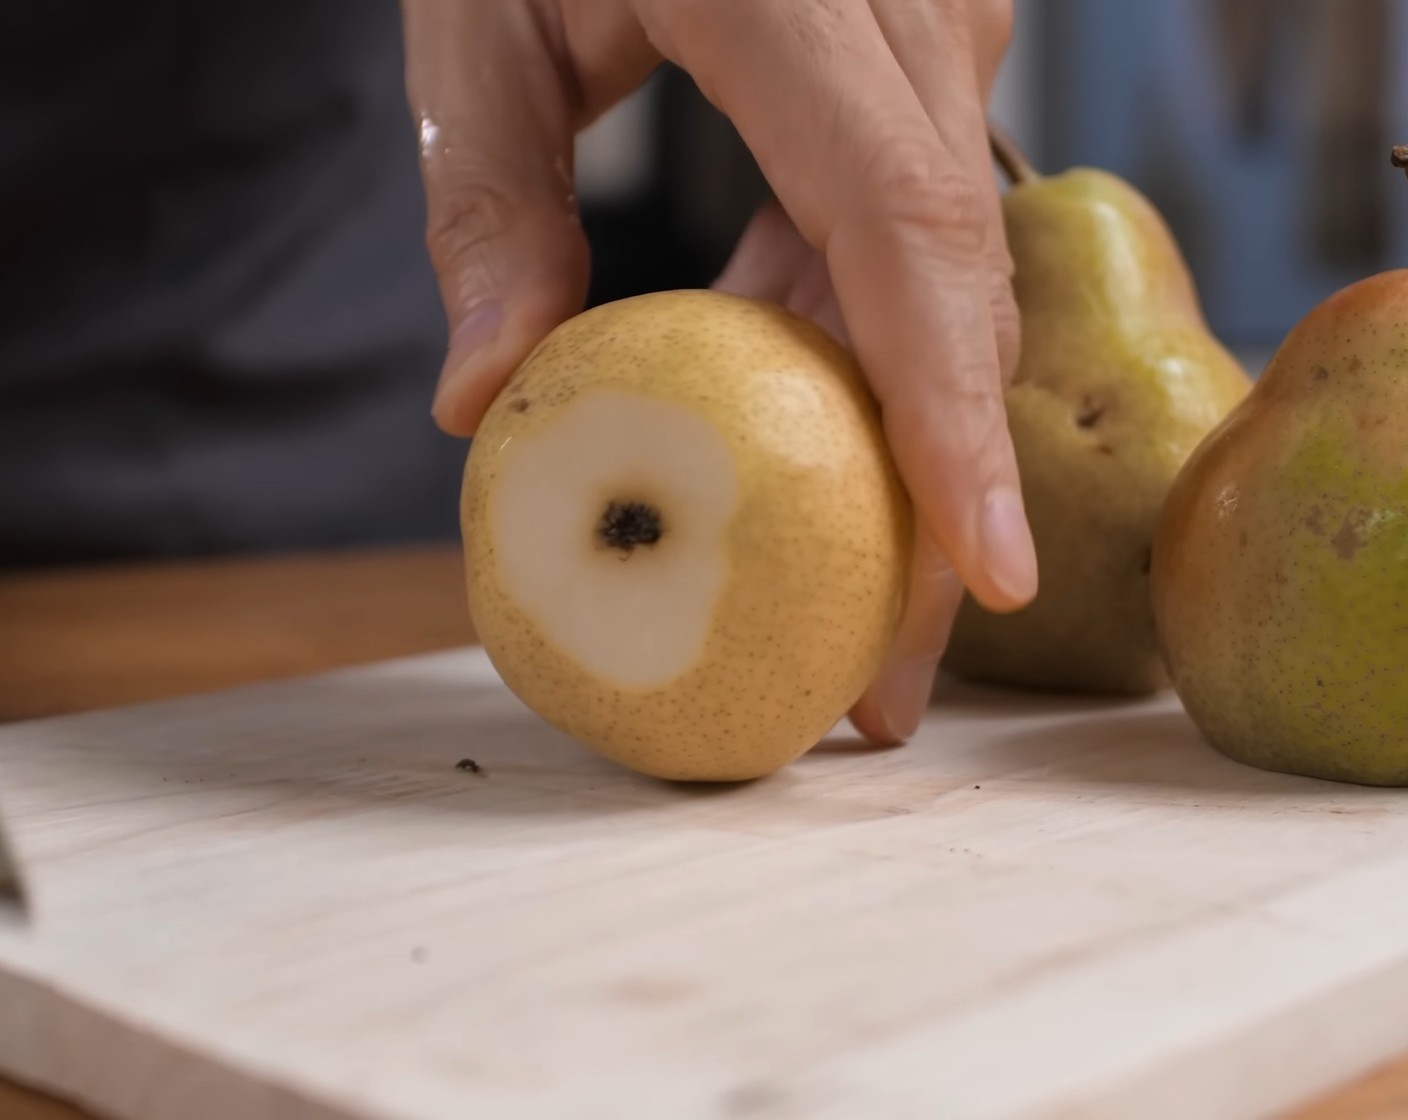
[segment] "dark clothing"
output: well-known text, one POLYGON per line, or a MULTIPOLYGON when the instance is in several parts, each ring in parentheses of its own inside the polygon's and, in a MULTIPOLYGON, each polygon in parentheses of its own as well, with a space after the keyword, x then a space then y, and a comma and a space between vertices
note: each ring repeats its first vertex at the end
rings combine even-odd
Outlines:
POLYGON ((148 1, 49 0, 0 5, 0 564, 327 546, 454 535, 460 474, 467 445, 437 432, 428 414, 446 326, 425 251, 415 129, 405 98, 398 8, 394 0, 244 0, 231 4, 148 1))

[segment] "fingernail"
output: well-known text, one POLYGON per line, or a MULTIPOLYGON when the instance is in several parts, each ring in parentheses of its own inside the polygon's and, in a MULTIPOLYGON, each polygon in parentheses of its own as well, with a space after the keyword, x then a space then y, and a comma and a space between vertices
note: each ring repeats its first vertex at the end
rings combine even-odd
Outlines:
POLYGON ((1035 594, 1037 585, 1037 560, 1020 495, 1010 487, 998 487, 989 492, 985 500, 980 531, 980 542, 990 577, 1006 597, 1019 602, 1026 602, 1035 594))
POLYGON ((926 660, 902 662, 889 668, 875 684, 873 691, 874 709, 880 723, 892 742, 899 743, 908 739, 917 729, 929 704, 937 662, 926 660))
POLYGON ((459 382, 471 366, 473 357, 497 338, 503 322, 503 307, 497 302, 485 302, 470 312, 454 331, 450 338, 446 356, 436 389, 434 407, 439 407, 447 389, 459 382))

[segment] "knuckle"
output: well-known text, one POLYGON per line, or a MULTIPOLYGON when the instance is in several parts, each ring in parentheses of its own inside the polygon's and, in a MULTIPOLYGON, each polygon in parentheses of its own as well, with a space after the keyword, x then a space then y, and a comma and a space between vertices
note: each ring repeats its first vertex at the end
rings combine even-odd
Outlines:
POLYGON ((975 449, 993 449, 993 442, 1006 434, 1006 412, 1005 399, 1001 384, 984 370, 981 378, 969 377, 948 389, 951 407, 961 411, 964 421, 953 425, 955 437, 960 443, 975 449))
POLYGON ((985 376, 981 380, 971 378, 945 389, 950 423, 946 424, 946 434, 955 446, 971 454, 992 449, 993 441, 1005 433, 1006 414, 1004 397, 999 382, 985 376))
POLYGON ((975 263, 986 251, 988 211, 982 194, 975 182, 952 166, 947 156, 929 145, 911 144, 887 145, 873 163, 871 177, 880 219, 900 232, 916 237, 944 255, 975 263))
POLYGON ((460 271, 474 260, 485 246, 503 235, 511 226, 515 209, 509 194, 482 178, 472 179, 457 177, 434 190, 427 209, 426 243, 432 265, 437 272, 448 273, 460 271))
POLYGON ((887 432, 898 445, 927 449, 928 454, 951 470, 970 466, 1001 450, 1001 442, 1007 430, 1004 402, 998 385, 987 378, 943 386, 941 401, 933 408, 899 408, 885 413, 887 432))

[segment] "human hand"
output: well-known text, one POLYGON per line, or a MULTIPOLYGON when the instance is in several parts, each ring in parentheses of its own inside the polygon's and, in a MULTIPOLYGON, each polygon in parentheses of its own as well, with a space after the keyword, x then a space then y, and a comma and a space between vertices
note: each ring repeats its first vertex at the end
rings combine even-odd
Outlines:
POLYGON ((717 286, 777 300, 818 320, 853 347, 881 406, 887 439, 919 516, 909 602, 889 663, 850 715, 860 732, 879 742, 901 742, 918 724, 964 586, 990 610, 1019 608, 1036 593, 1036 565, 1001 395, 1017 360, 1018 324, 996 183, 987 145, 984 105, 1010 33, 1011 0, 414 0, 404 0, 408 97, 418 119, 429 216, 427 241, 453 332, 433 412, 445 431, 469 436, 507 376, 548 331, 583 307, 588 283, 588 250, 572 192, 573 136, 642 82, 663 57, 682 67, 735 126, 777 195, 748 228, 717 286))

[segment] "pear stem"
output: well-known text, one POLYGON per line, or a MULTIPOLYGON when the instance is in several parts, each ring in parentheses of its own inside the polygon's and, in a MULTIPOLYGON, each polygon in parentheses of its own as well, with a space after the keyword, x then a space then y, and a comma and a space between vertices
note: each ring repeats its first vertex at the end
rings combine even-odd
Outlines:
POLYGON ((1040 174, 1026 157, 1013 139, 998 126, 990 122, 988 126, 989 143, 993 156, 1013 185, 1017 185, 1040 179, 1040 174))
POLYGON ((1390 161, 1393 166, 1405 170, 1405 174, 1408 174, 1408 145, 1395 145, 1391 150, 1390 161))

